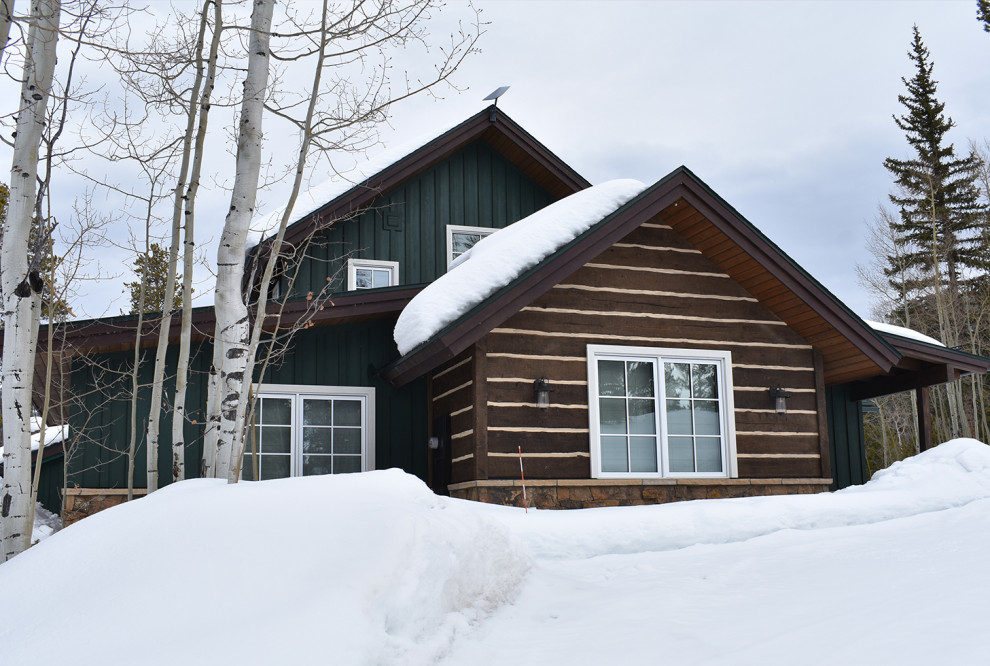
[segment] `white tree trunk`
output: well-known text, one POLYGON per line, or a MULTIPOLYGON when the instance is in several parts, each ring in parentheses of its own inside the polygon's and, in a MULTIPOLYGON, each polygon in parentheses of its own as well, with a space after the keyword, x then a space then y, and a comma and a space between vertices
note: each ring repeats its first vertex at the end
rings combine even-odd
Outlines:
POLYGON ((35 204, 39 148, 54 71, 60 9, 59 0, 37 0, 32 7, 32 22, 29 30, 9 188, 10 196, 0 255, 0 282, 4 304, 3 381, 2 404, 5 475, 0 494, 0 549, 4 562, 29 547, 31 484, 30 420, 34 362, 37 338, 34 324, 36 311, 40 310, 40 285, 30 285, 28 274, 28 240, 35 204))
POLYGON ((245 383, 250 386, 251 377, 245 375, 250 343, 250 322, 242 288, 247 238, 250 223, 254 215, 261 161, 262 122, 270 68, 270 32, 275 0, 256 0, 253 8, 248 53, 248 64, 239 123, 235 177, 230 206, 221 238, 217 262, 218 274, 215 294, 216 326, 214 358, 214 370, 217 374, 216 395, 209 407, 219 412, 209 415, 208 426, 217 425, 214 469, 211 475, 220 478, 227 478, 236 461, 231 460, 233 451, 238 450, 243 437, 245 383))
MULTIPOLYGON (((222 25, 222 0, 207 0, 201 10, 197 54, 196 77, 190 101, 188 131, 192 130, 192 121, 198 108, 199 118, 193 150, 191 174, 184 198, 183 267, 182 314, 172 421, 172 481, 176 482, 185 479, 185 451, 184 428, 186 420, 186 392, 191 341, 191 302, 195 239, 195 206, 201 174, 205 139, 212 93, 214 86, 222 25), (204 72, 203 51, 208 12, 212 2, 214 13, 214 27, 204 72)), ((177 188, 176 197, 178 203, 180 192, 177 188)))
POLYGON ((10 29, 12 22, 14 11, 15 0, 0 0, 0 55, 4 51, 9 38, 10 29))

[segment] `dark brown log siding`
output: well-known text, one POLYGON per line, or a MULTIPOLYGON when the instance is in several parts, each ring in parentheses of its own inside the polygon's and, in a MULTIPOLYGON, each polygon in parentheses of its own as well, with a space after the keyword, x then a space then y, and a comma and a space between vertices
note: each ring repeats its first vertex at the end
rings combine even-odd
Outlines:
POLYGON ((732 353, 737 452, 740 478, 821 478, 829 475, 822 471, 819 384, 816 380, 814 352, 810 345, 669 227, 655 223, 645 224, 484 337, 487 367, 488 475, 489 479, 517 479, 519 475, 518 446, 522 448, 527 479, 587 479, 590 475, 590 447, 586 347, 591 344, 728 350, 732 353), (545 375, 552 383, 551 408, 544 412, 535 407, 533 380, 545 375), (779 383, 791 392, 786 416, 774 413, 767 388, 779 383))
POLYGON ((452 483, 475 479, 475 408, 472 403, 474 376, 473 349, 469 349, 436 370, 431 377, 431 418, 449 414, 451 418, 451 439, 452 483))

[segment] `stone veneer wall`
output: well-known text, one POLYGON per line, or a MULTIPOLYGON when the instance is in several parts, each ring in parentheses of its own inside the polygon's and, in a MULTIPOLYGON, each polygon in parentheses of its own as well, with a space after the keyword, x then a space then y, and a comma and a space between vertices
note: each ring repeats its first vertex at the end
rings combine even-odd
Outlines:
MULTIPOLYGON (((542 509, 567 509, 654 504, 688 500, 774 495, 819 493, 829 490, 831 479, 812 478, 808 479, 730 479, 714 481, 709 479, 591 480, 534 480, 526 482, 526 493, 529 506, 542 509)), ((502 505, 523 506, 522 482, 517 480, 489 480, 451 484, 449 488, 451 497, 502 505)))
MULTIPOLYGON (((64 507, 62 514, 63 526, 67 526, 99 511, 121 504, 127 500, 127 489, 107 489, 69 488, 65 490, 64 507)), ((133 489, 135 499, 145 496, 148 492, 144 489, 133 489)))

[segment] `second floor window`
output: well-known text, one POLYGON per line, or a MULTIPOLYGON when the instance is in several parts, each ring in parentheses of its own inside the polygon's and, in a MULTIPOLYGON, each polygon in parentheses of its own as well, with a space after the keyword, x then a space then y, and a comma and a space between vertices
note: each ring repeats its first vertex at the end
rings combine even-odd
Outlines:
POLYGON ((358 259, 348 259, 348 276, 347 287, 348 291, 394 286, 399 284, 399 262, 358 259))
POLYGON ((498 229, 479 227, 474 227, 455 225, 447 225, 447 263, 448 267, 458 257, 466 252, 484 237, 494 233, 498 229))

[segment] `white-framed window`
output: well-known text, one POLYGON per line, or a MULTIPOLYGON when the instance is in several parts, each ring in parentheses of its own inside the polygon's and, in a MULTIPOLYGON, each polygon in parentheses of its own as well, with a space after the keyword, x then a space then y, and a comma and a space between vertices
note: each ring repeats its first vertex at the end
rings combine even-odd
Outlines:
POLYGON ((347 287, 348 291, 394 286, 399 284, 399 263, 394 261, 388 261, 361 259, 352 259, 347 261, 347 287))
POLYGON ((446 229, 447 249, 447 262, 448 268, 455 259, 466 252, 483 238, 494 233, 497 229, 481 227, 475 227, 456 225, 447 225, 446 229))
POLYGON ((253 423, 245 449, 241 476, 245 479, 266 479, 374 470, 374 455, 375 389, 371 387, 344 387, 262 384, 255 387, 256 399, 253 423))
POLYGON ((588 345, 588 365, 592 474, 594 478, 705 477, 734 477, 738 475, 736 460, 730 351, 716 351, 620 346, 588 345))

